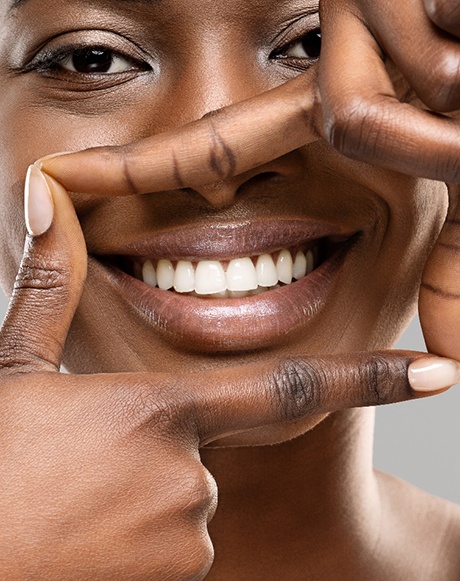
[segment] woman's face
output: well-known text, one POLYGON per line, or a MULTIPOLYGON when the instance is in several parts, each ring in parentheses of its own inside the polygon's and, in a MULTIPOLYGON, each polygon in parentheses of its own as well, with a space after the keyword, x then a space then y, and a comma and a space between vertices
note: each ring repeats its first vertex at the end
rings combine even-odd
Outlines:
MULTIPOLYGON (((86 288, 68 339, 65 362, 67 369, 78 372, 147 370, 167 372, 196 371, 232 364, 262 360, 277 355, 331 353, 390 347, 412 313, 424 260, 445 215, 447 198, 444 184, 414 179, 345 159, 320 140, 246 174, 194 190, 188 189, 119 198, 72 194, 91 256, 86 288), (140 279, 141 266, 149 258, 155 267, 159 260, 190 261, 196 269, 213 268, 204 261, 218 261, 225 271, 230 260, 269 254, 275 262, 283 249, 296 256, 298 250, 315 254, 314 271, 297 282, 250 296, 200 297, 150 287, 140 279)), ((123 144, 178 126, 281 84, 312 65, 318 50, 318 1, 309 0, 70 0, 63 5, 61 0, 22 0, 13 8, 8 0, 2 0, 0 46, 0 117, 1 161, 0 266, 2 287, 9 294, 21 258, 25 232, 22 205, 22 187, 27 166, 43 155, 103 144, 123 144)), ((263 432, 262 440, 289 438, 315 423, 310 424, 263 432)))

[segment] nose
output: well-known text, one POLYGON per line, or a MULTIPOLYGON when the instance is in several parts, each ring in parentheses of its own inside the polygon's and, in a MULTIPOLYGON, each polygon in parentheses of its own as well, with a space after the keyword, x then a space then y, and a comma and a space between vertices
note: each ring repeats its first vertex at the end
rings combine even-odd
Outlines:
POLYGON ((293 178, 302 172, 302 167, 300 163, 300 157, 293 153, 284 156, 278 159, 231 178, 197 187, 189 189, 197 193, 207 201, 212 207, 219 208, 224 208, 232 205, 246 192, 257 192, 257 188, 266 188, 268 183, 282 177, 286 179, 293 178))
MULTIPOLYGON (((248 50, 247 44, 241 43, 243 50, 237 42, 226 42, 225 35, 216 37, 203 34, 193 47, 188 46, 187 54, 181 55, 181 60, 173 76, 174 80, 165 94, 167 101, 163 101, 166 111, 164 121, 169 128, 202 118, 211 118, 219 110, 229 105, 238 103, 275 87, 286 80, 280 73, 279 79, 258 63, 258 55, 248 50)), ((287 178, 299 173, 299 156, 294 153, 236 176, 232 170, 232 154, 217 134, 209 136, 216 147, 209 160, 210 165, 216 168, 216 174, 233 176, 192 189, 214 207, 220 208, 232 205, 241 193, 248 190, 245 185, 269 181, 278 178, 287 178)))

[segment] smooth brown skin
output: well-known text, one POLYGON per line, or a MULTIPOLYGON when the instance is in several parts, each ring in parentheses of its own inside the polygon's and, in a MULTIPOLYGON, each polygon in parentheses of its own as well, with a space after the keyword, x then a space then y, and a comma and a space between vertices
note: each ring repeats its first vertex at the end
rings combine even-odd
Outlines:
MULTIPOLYGON (((202 579, 210 569, 213 550, 206 526, 217 506, 215 478, 219 487, 219 508, 209 527, 217 557, 208 579, 424 579, 451 580, 459 577, 460 510, 371 469, 372 411, 353 408, 414 398, 406 380, 407 365, 419 354, 367 351, 390 348, 412 312, 427 252, 433 244, 447 212, 446 186, 345 159, 319 138, 322 126, 314 69, 281 86, 300 72, 291 63, 266 61, 275 47, 273 39, 300 10, 296 2, 169 0, 154 6, 108 4, 78 1, 61 15, 56 1, 31 0, 11 16, 1 15, 0 49, 2 153, 1 271, 3 287, 10 290, 21 258, 24 229, 20 193, 27 164, 50 152, 145 139, 136 146, 88 152, 44 163, 71 190, 81 229, 65 190, 50 178, 56 210, 54 224, 45 236, 27 240, 0 344, 2 371, 0 572, 4 579, 202 579), (364 232, 338 291, 318 321, 274 348, 228 356, 190 353, 143 323, 115 293, 108 292, 91 256, 85 285, 87 246, 90 255, 116 237, 129 239, 145 222, 152 236, 161 228, 283 215, 337 219, 364 232), (9 71, 13 61, 65 27, 85 27, 84 20, 129 37, 160 62, 158 77, 132 72, 121 81, 89 84, 9 71), (209 166, 209 122, 234 153, 234 161, 209 166), (224 437, 236 444, 286 442, 277 446, 218 449, 199 449, 224 437), (185 128, 174 129, 213 110, 273 90, 185 128), (180 163, 180 189, 177 170, 170 165, 171 147, 180 163), (57 373, 62 358, 69 370, 82 375, 57 373), (253 46, 263 47, 263 60, 253 46)), ((451 96, 438 97, 416 65, 418 32, 405 21, 426 14, 423 3, 373 2, 352 2, 323 3, 324 50, 319 74, 326 135, 341 151, 410 174, 455 181, 456 122, 419 111, 420 101, 399 106, 371 38, 357 16, 357 10, 425 103, 444 111, 458 106, 451 96), (391 16, 392 30, 414 35, 399 57, 390 48, 388 29, 381 29, 391 16), (362 104, 350 112, 346 90, 362 104), (374 125, 378 111, 387 122, 374 125)), ((446 330, 445 316, 456 320, 455 233, 458 218, 453 210, 424 272, 421 315, 431 350, 459 357, 454 328, 446 330)), ((407 87, 396 70, 391 74, 398 95, 407 95, 407 87)), ((449 4, 428 7, 440 24, 449 4)), ((435 32, 422 31, 424 46, 437 42, 435 32)), ((308 18, 291 42, 312 26, 308 18)))

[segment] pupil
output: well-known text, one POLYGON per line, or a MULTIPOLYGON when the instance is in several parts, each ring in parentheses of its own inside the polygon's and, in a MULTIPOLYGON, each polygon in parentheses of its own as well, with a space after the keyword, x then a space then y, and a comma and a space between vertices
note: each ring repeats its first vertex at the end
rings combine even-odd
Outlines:
POLYGON ((309 33, 304 37, 302 41, 302 45, 307 55, 311 58, 319 58, 321 51, 321 33, 320 29, 315 29, 309 33))
POLYGON ((102 49, 95 48, 93 49, 83 49, 75 51, 72 58, 72 64, 77 72, 86 73, 105 73, 109 71, 113 60, 113 54, 111 51, 102 49))

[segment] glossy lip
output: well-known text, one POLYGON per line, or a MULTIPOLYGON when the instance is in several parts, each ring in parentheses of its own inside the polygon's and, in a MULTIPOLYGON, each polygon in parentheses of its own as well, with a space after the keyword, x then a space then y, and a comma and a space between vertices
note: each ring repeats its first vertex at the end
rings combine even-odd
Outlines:
POLYGON ((289 337, 306 327, 322 311, 346 264, 348 256, 360 237, 355 234, 314 271, 299 281, 283 287, 253 296, 239 299, 210 299, 195 297, 153 288, 111 265, 94 260, 93 266, 104 271, 112 287, 129 303, 135 308, 145 322, 158 332, 160 336, 188 351, 203 352, 239 352, 271 347, 284 342, 289 337))
MULTIPOLYGON (((105 249, 104 254, 131 256, 148 256, 154 259, 184 260, 195 261, 204 260, 229 260, 233 258, 269 253, 330 236, 351 237, 356 231, 336 224, 306 219, 288 219, 284 217, 275 221, 271 218, 266 220, 253 220, 228 224, 183 226, 149 235, 109 250, 105 249)), ((92 254, 100 254, 96 246, 90 250, 92 254)))

